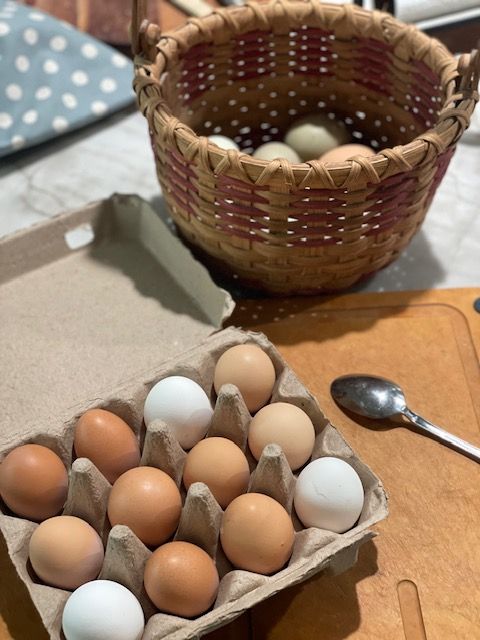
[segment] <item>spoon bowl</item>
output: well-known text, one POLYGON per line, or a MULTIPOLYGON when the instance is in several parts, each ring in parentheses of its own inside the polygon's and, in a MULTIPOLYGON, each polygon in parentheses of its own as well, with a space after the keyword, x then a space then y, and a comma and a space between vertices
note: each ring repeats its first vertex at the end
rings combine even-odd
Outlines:
POLYGON ((334 380, 331 386, 331 394, 335 401, 348 410, 368 418, 381 419, 389 418, 403 413, 406 408, 406 401, 402 389, 393 382, 381 377, 366 375, 345 375, 334 380))
POLYGON ((480 463, 480 448, 437 426, 413 412, 407 407, 405 396, 402 390, 396 383, 384 378, 364 374, 343 376, 334 380, 331 385, 331 395, 338 404, 349 411, 365 417, 376 419, 385 419, 400 415, 406 418, 420 429, 456 450, 457 450, 480 463))

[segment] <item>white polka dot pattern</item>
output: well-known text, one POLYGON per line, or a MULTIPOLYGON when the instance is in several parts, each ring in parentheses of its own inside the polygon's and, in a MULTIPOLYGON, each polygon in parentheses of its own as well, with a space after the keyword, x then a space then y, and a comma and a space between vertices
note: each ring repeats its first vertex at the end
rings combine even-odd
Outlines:
POLYGON ((127 58, 101 42, 40 10, 27 5, 6 0, 0 0, 0 158, 19 149, 28 147, 84 125, 132 103, 134 99, 132 87, 132 64, 127 58))
POLYGON ((35 94, 35 98, 38 100, 42 101, 46 100, 51 97, 52 93, 50 87, 46 86, 41 86, 36 90, 35 94))
POLYGON ((112 63, 115 67, 120 68, 124 68, 128 65, 128 61, 125 57, 120 55, 121 54, 114 54, 112 57, 112 63))
POLYGON ((19 72, 24 73, 25 73, 29 70, 30 66, 30 62, 27 56, 23 55, 20 55, 16 57, 15 62, 15 66, 19 72))
POLYGON ((23 33, 23 38, 26 43, 31 46, 33 46, 38 42, 39 36, 38 32, 36 29, 32 28, 27 28, 23 33))
POLYGON ((35 124, 38 119, 38 113, 35 109, 31 109, 24 113, 22 117, 23 122, 30 125, 35 124))
POLYGON ((71 93, 66 93, 62 95, 62 101, 65 107, 69 109, 73 109, 77 107, 78 103, 77 98, 71 93))
POLYGON ((52 124, 53 129, 57 132, 61 132, 65 131, 68 127, 68 122, 65 117, 58 116, 53 119, 52 124))
POLYGON ((12 136, 11 141, 12 148, 16 150, 22 148, 25 144, 25 139, 24 137, 17 134, 17 135, 12 136))
POLYGON ((117 88, 117 85, 115 80, 111 78, 105 78, 101 81, 100 85, 101 91, 105 93, 110 93, 114 92, 117 88))
POLYGON ((12 116, 8 113, 4 112, 0 112, 0 129, 6 129, 10 128, 13 122, 12 116))
POLYGON ((85 43, 81 48, 81 52, 84 57, 88 59, 95 59, 98 55, 98 50, 96 46, 91 43, 85 43))
POLYGON ((66 38, 63 36, 59 35, 51 38, 50 43, 49 42, 50 47, 53 51, 60 52, 64 51, 67 47, 68 43, 66 38))
POLYGON ((97 115, 103 115, 107 110, 107 105, 102 101, 97 100, 92 103, 91 108, 92 112, 97 115))
POLYGON ((77 86, 81 87, 87 85, 89 81, 89 77, 88 77, 87 73, 81 70, 77 70, 72 73, 71 79, 73 83, 77 86))
POLYGON ((21 99, 23 95, 23 91, 21 87, 17 84, 11 84, 7 85, 5 92, 8 99, 12 101, 17 101, 21 99))
POLYGON ((45 73, 52 75, 57 73, 59 69, 59 64, 53 59, 46 59, 43 65, 43 69, 45 73))

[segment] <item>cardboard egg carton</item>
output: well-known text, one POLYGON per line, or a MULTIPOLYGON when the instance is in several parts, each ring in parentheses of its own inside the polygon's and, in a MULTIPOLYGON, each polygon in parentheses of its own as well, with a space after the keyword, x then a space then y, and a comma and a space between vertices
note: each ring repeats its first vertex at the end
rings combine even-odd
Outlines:
MULTIPOLYGON (((321 571, 340 573, 355 563, 359 546, 375 535, 369 528, 387 515, 387 499, 381 482, 357 456, 322 413, 315 399, 296 377, 278 352, 265 336, 232 328, 218 332, 198 345, 145 374, 135 376, 114 390, 76 408, 53 435, 42 433, 30 434, 27 441, 45 445, 58 453, 70 471, 69 491, 64 513, 81 517, 94 527, 107 544, 100 578, 116 580, 130 589, 140 599, 147 621, 143 640, 194 638, 227 623, 258 602, 321 571), (79 416, 92 407, 107 409, 123 418, 139 436, 142 447, 141 464, 158 467, 169 474, 181 489, 185 497, 179 525, 174 538, 199 545, 216 560, 221 580, 217 598, 211 610, 195 619, 186 619, 156 611, 146 595, 143 585, 143 570, 151 552, 126 526, 118 525, 110 529, 106 509, 111 486, 90 460, 82 459, 72 460, 74 428, 79 416), (192 485, 186 494, 181 484, 185 453, 165 424, 155 420, 146 431, 143 421, 143 406, 148 392, 157 381, 169 375, 183 375, 196 381, 210 397, 215 408, 208 436, 229 437, 246 453, 252 472, 248 491, 267 494, 282 504, 292 516, 296 532, 293 553, 287 566, 276 574, 265 576, 233 568, 222 551, 219 540, 222 510, 205 484, 197 483, 192 485), (276 382, 271 401, 289 402, 303 409, 314 423, 316 438, 312 459, 327 455, 342 458, 354 467, 362 481, 365 492, 364 507, 358 522, 349 532, 339 534, 315 528, 304 529, 292 510, 293 494, 296 481, 279 446, 268 444, 257 464, 248 450, 247 435, 251 417, 236 387, 225 384, 217 398, 213 388, 214 367, 220 355, 231 346, 246 342, 257 343, 270 357, 276 369, 276 382)), ((28 590, 52 639, 61 638, 61 614, 69 592, 42 585, 35 577, 28 564, 28 542, 37 524, 9 515, 2 515, 1 526, 11 559, 28 590)))

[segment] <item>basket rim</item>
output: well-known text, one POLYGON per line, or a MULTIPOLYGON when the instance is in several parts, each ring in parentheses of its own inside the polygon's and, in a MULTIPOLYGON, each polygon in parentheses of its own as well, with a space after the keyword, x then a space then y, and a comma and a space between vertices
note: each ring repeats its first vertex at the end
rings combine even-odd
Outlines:
POLYGON ((219 174, 240 173, 255 185, 271 184, 302 188, 315 175, 326 187, 335 189, 359 184, 360 178, 366 183, 378 183, 387 177, 415 168, 427 158, 431 159, 441 154, 456 143, 468 126, 471 115, 479 98, 476 88, 480 64, 479 52, 474 52, 470 58, 470 64, 459 66, 455 57, 442 43, 385 12, 368 10, 356 5, 326 3, 319 0, 271 0, 265 3, 248 2, 241 6, 233 6, 217 9, 207 16, 188 19, 172 31, 161 34, 159 27, 144 21, 140 35, 144 40, 143 48, 148 54, 139 53, 134 57, 135 71, 134 86, 139 104, 153 131, 166 130, 169 141, 174 143, 181 155, 193 160, 197 154, 219 174), (317 159, 295 164, 283 159, 268 161, 258 159, 241 151, 221 149, 174 116, 162 93, 161 76, 186 51, 199 44, 214 42, 218 36, 225 41, 233 34, 239 35, 257 29, 269 30, 280 17, 285 26, 285 16, 289 17, 286 33, 304 24, 305 18, 318 18, 332 22, 323 26, 334 30, 342 27, 343 21, 361 21, 363 32, 394 45, 397 56, 409 59, 412 46, 419 52, 418 61, 430 60, 429 68, 434 68, 446 93, 446 97, 434 125, 405 144, 380 149, 376 154, 368 157, 358 156, 342 162, 327 162, 317 159))

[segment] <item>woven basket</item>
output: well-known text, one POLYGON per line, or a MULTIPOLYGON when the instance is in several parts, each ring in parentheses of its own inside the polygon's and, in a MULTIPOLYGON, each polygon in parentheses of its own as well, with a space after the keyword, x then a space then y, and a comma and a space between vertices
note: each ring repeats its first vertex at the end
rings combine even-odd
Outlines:
POLYGON ((364 10, 355 6, 281 0, 214 11, 210 16, 190 19, 171 33, 161 34, 159 27, 144 20, 146 2, 134 0, 135 88, 140 108, 148 120, 160 184, 171 214, 185 239, 239 280, 273 294, 293 294, 344 289, 395 260, 419 228, 478 99, 479 56, 477 51, 456 60, 442 44, 383 12, 364 10), (360 157, 341 163, 325 163, 318 160, 293 165, 283 159, 267 162, 248 155, 263 142, 281 139, 291 123, 303 115, 320 111, 346 124, 354 141, 369 145, 379 152, 374 157, 360 157), (205 137, 214 133, 224 134, 238 141, 242 152, 221 150, 205 137))

